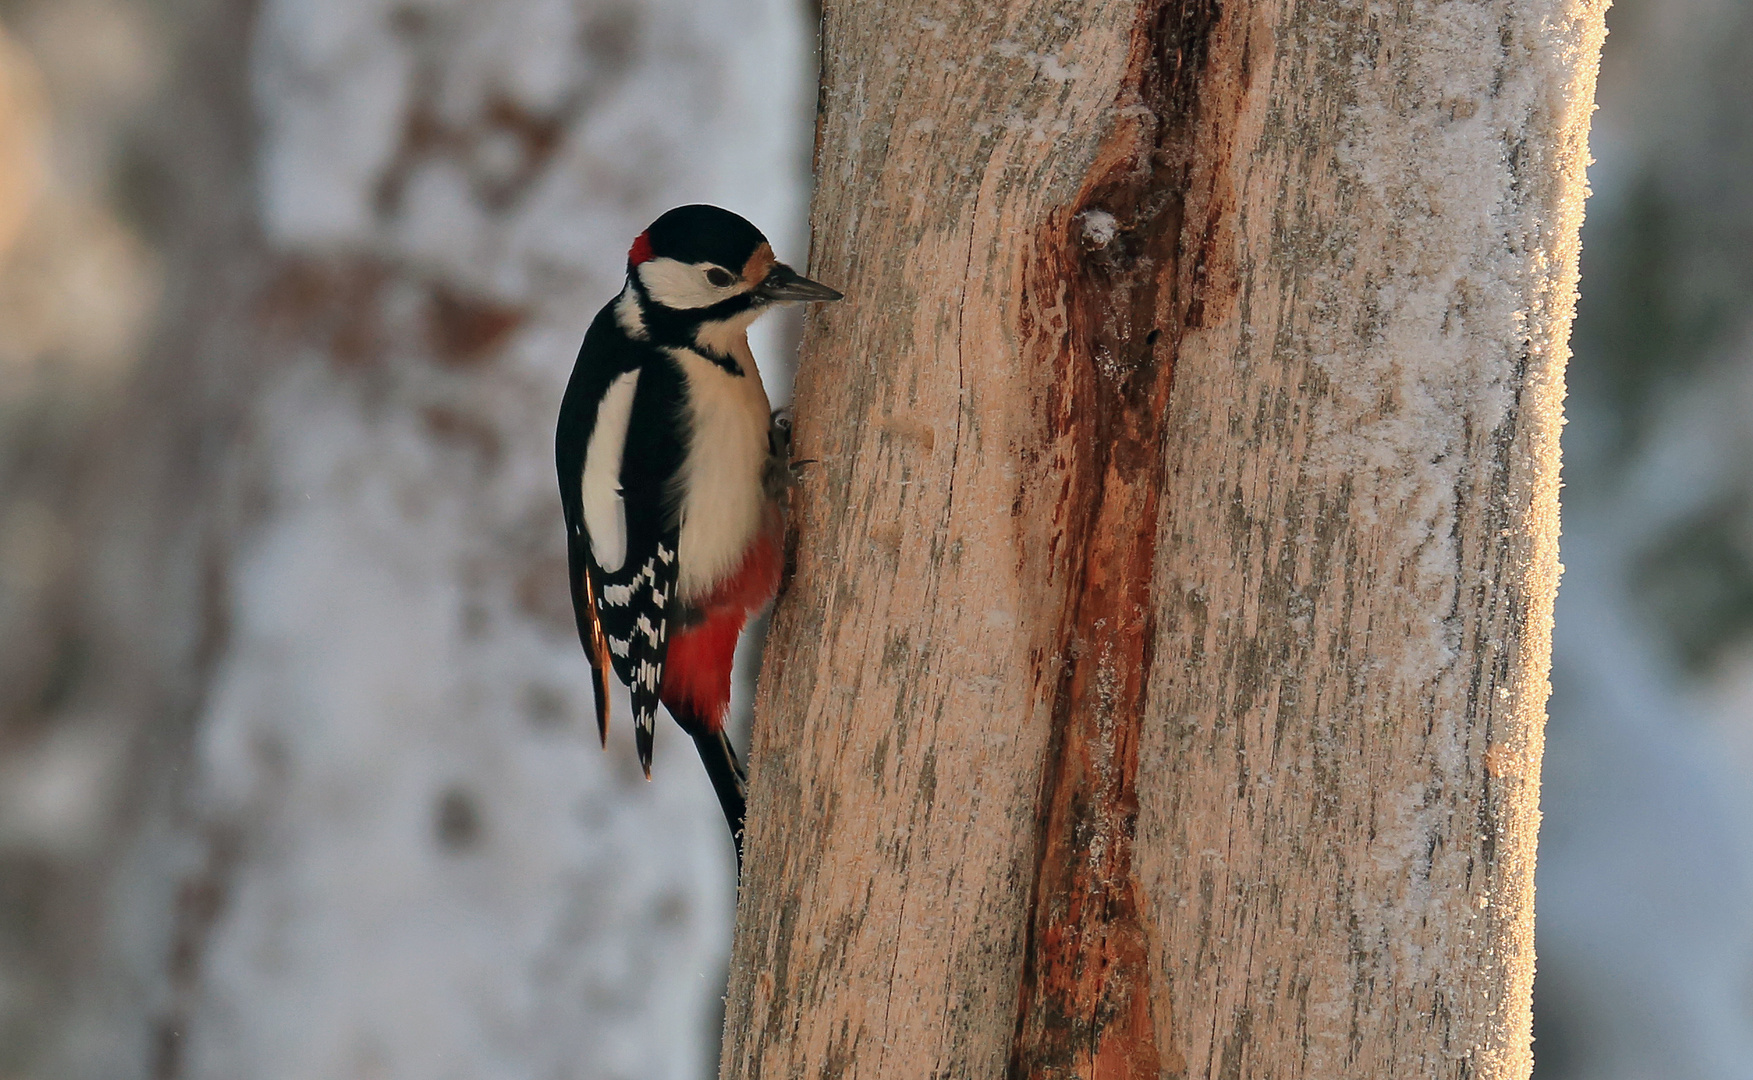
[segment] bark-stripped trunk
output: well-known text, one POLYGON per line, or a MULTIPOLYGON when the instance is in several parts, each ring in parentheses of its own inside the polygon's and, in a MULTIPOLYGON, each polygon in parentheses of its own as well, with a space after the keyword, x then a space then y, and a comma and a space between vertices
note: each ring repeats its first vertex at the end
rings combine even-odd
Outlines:
POLYGON ((1538 774, 1556 565, 1557 441, 1601 3, 1314 4, 1132 1, 968 7, 827 5, 813 271, 851 297, 812 323, 797 387, 799 456, 821 460, 799 492, 799 570, 774 619, 753 747, 754 790, 723 1064, 725 1077, 1526 1076, 1538 774))

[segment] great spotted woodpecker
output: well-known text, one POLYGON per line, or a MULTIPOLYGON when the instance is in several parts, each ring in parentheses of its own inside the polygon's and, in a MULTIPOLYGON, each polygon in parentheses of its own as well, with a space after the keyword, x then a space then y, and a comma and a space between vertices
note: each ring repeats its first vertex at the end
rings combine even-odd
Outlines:
POLYGON ((591 667, 599 732, 606 746, 610 667, 630 689, 638 753, 648 779, 659 702, 694 740, 727 818, 740 860, 746 776, 725 733, 734 653, 746 620, 775 596, 783 563, 784 525, 779 496, 790 477, 788 431, 776 423, 745 334, 752 321, 777 302, 840 300, 841 293, 801 276, 779 261, 758 228, 734 213, 709 205, 688 205, 664 213, 631 244, 624 289, 595 318, 584 339, 560 409, 555 454, 567 533, 571 591, 578 631, 591 667))

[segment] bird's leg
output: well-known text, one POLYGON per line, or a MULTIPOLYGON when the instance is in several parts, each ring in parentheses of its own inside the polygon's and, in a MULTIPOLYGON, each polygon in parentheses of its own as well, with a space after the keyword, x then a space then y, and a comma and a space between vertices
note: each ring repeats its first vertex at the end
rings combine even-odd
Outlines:
POLYGON ((763 488, 767 498, 783 502, 790 489, 796 485, 796 464, 791 459, 793 444, 793 427, 790 407, 782 407, 771 412, 768 436, 769 452, 763 475, 763 488))

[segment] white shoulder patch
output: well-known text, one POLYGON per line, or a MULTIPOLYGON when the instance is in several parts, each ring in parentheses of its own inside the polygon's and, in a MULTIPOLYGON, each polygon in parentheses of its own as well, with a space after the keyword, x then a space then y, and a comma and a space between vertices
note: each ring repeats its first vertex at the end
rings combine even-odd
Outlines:
POLYGON ((616 319, 623 331, 636 340, 646 340, 648 335, 640 309, 638 295, 630 283, 623 290, 615 302, 616 319))
POLYGON ((640 372, 636 369, 616 377, 599 403, 595 424, 587 448, 582 478, 582 510, 594 557, 603 570, 611 572, 620 569, 626 559, 627 537, 625 509, 620 486, 623 451, 640 372))

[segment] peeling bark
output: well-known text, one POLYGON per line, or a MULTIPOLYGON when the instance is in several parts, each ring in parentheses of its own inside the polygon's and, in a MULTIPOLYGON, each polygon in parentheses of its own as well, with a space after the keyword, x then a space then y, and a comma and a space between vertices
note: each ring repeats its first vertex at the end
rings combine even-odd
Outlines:
POLYGON ((813 271, 852 299, 810 323, 797 393, 798 455, 822 461, 797 493, 798 574, 775 614, 756 726, 748 842, 722 1076, 1097 1077, 1398 1075, 1506 1077, 1527 1075, 1535 800, 1556 552, 1556 444, 1586 130, 1603 11, 1588 3, 1364 6, 1231 5, 1181 0, 972 10, 825 8, 813 271))

